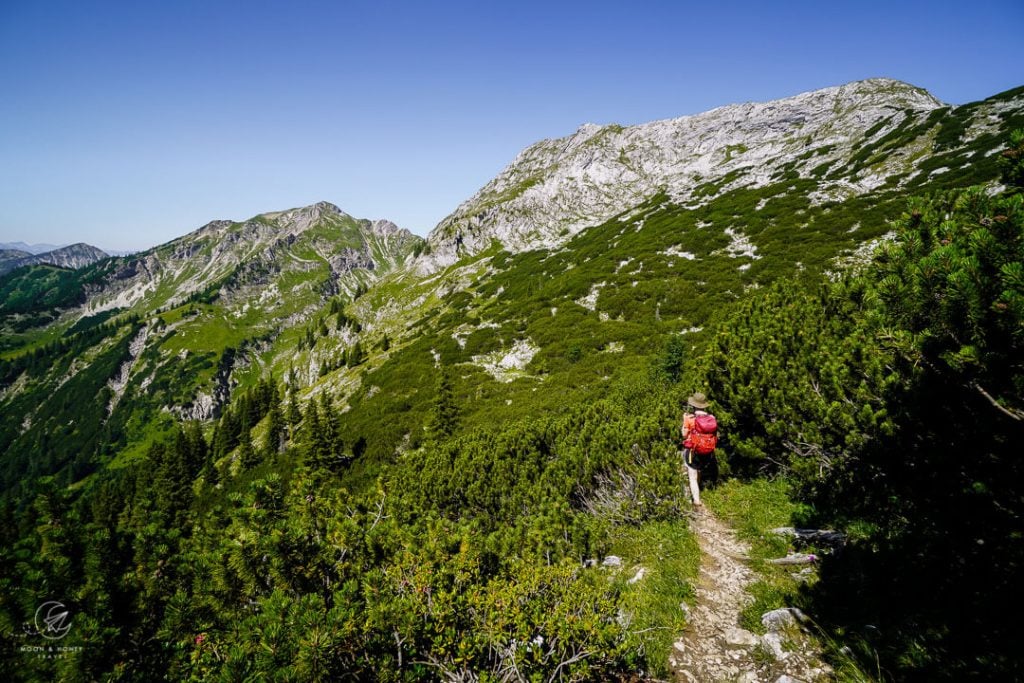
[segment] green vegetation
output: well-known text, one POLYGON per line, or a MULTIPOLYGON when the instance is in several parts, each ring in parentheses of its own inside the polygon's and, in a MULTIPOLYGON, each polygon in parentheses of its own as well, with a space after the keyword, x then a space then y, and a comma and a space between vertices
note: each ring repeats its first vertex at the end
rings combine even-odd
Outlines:
POLYGON ((734 155, 741 155, 748 151, 749 148, 744 144, 740 143, 741 144, 727 145, 724 150, 725 160, 726 162, 731 161, 734 155))
MULTIPOLYGON (((269 383, 241 396, 221 418, 209 446, 195 423, 184 425, 132 464, 95 474, 91 486, 75 496, 58 490, 38 494, 32 511, 38 521, 3 560, 25 577, 41 577, 44 567, 64 567, 59 577, 49 573, 49 589, 73 598, 83 626, 67 643, 84 645, 80 654, 34 670, 60 676, 119 669, 133 677, 163 669, 176 678, 286 675, 310 680, 331 679, 343 672, 395 679, 474 671, 498 676, 511 665, 521 671, 594 678, 647 666, 665 670, 665 640, 682 625, 680 610, 652 607, 670 597, 675 605, 692 591, 685 580, 696 572, 693 540, 677 520, 681 504, 671 414, 650 411, 650 387, 622 387, 615 398, 555 419, 444 438, 436 431, 431 444, 381 471, 377 485, 352 493, 337 485, 345 464, 329 396, 307 404, 290 427, 271 427, 281 399, 269 383), (585 558, 601 559, 613 548, 655 573, 647 584, 633 587, 625 573, 584 565, 585 558), (93 554, 111 548, 132 547, 134 564, 96 565, 93 554), (172 647, 142 655, 127 644, 140 638, 164 638, 172 647), (618 617, 622 606, 635 610, 635 620, 618 617), (253 435, 258 429, 268 435, 265 447, 253 435), (85 538, 101 538, 99 545, 78 545, 85 538)), ((3 605, 8 619, 32 608, 30 594, 3 605)))
MULTIPOLYGON (((693 595, 699 552, 683 516, 687 509, 678 454, 679 405, 693 388, 709 394, 722 428, 719 486, 707 492, 708 505, 738 529, 762 574, 743 625, 756 630, 762 610, 792 603, 815 616, 837 665, 897 679, 1015 678, 1020 626, 1000 618, 1021 567, 1020 428, 1024 402, 1024 211, 1021 186, 1022 135, 996 156, 993 131, 963 142, 981 104, 931 114, 879 121, 852 162, 801 177, 796 164, 830 152, 821 147, 790 163, 767 187, 742 187, 747 168, 704 184, 702 206, 679 207, 663 192, 553 249, 512 254, 494 246, 426 279, 401 271, 339 271, 322 246, 364 248, 351 232, 355 219, 333 216, 293 243, 271 238, 262 251, 244 252, 246 239, 275 230, 273 215, 225 227, 224 243, 239 241, 243 259, 198 281, 195 263, 184 257, 175 275, 131 305, 37 330, 22 321, 59 319, 89 281, 110 273, 27 269, 5 280, 5 356, 1 362, 0 645, 6 680, 133 680, 433 680, 446 678, 603 680, 669 676, 667 657, 693 595), (768 528, 793 524, 843 528, 850 541, 805 584, 763 561, 790 548, 768 528), (909 143, 937 148, 905 176, 867 195, 821 204, 808 199, 825 177, 843 178, 872 168, 909 143), (65 658, 25 660, 13 633, 32 618, 42 595, 66 602, 77 616, 65 658), (891 232, 868 263, 839 274, 836 260, 891 232), (947 188, 993 178, 1001 171, 1008 190, 947 188), (908 201, 899 184, 934 192, 908 201)), ((155 250, 166 264, 180 248, 204 263, 217 245, 202 237, 155 250)))
MULTIPOLYGON (((83 269, 71 270, 49 265, 37 265, 22 267, 0 276, 0 331, 23 332, 31 328, 37 328, 53 321, 58 317, 60 310, 85 303, 85 286, 99 282, 109 268, 109 259, 83 269)), ((7 341, 0 335, 0 343, 7 341)))
MULTIPOLYGON (((913 201, 896 225, 896 241, 878 251, 873 266, 860 274, 805 293, 793 284, 778 285, 745 303, 721 329, 704 358, 699 383, 720 400, 718 414, 730 439, 731 465, 741 472, 773 471, 789 477, 808 506, 797 518, 808 525, 835 524, 859 531, 841 557, 825 563, 821 579, 805 596, 806 604, 837 637, 857 643, 867 671, 876 656, 885 676, 956 680, 983 670, 987 677, 1011 678, 1021 663, 1012 653, 1021 626, 1000 618, 1024 558, 1016 535, 1024 512, 1018 491, 1024 396, 1021 365, 1024 323, 1024 197, 1012 182, 1009 192, 992 197, 979 187, 913 201)), ((1005 158, 1005 179, 1012 180, 1020 162, 1013 150, 1005 158)))

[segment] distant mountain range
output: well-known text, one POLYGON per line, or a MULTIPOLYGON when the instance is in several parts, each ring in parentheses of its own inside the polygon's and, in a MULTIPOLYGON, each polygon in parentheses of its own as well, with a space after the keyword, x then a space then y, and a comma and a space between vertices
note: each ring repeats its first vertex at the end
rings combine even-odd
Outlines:
POLYGON ((0 243, 0 250, 12 250, 25 252, 31 255, 40 254, 58 249, 66 245, 38 244, 29 244, 19 241, 10 243, 0 243))
MULTIPOLYGON (((0 251, 0 275, 23 266, 45 264, 74 269, 80 268, 96 262, 111 255, 102 250, 84 243, 78 243, 39 253, 33 253, 23 249, 9 248, 5 244, 0 251)), ((32 245, 36 247, 41 245, 32 245)))

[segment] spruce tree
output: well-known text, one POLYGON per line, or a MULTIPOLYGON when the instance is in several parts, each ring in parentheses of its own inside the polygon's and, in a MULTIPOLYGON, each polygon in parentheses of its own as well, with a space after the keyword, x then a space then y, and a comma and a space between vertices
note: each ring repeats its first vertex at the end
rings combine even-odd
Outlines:
POLYGON ((303 427, 303 450, 306 462, 312 470, 329 469, 329 452, 323 423, 315 400, 310 400, 307 405, 303 427))
POLYGON ((686 343, 681 335, 673 335, 667 341, 663 353, 659 360, 657 367, 657 374, 671 382, 677 382, 682 378, 686 356, 686 343))
POLYGON ((253 446, 251 436, 249 430, 245 430, 241 436, 238 448, 238 455, 240 467, 244 470, 252 469, 259 461, 256 451, 253 446))
POLYGON ((346 364, 348 368, 356 367, 364 361, 365 355, 362 346, 358 340, 348 352, 347 357, 346 364))
POLYGON ((283 416, 279 405, 276 401, 271 407, 268 416, 268 427, 265 448, 266 454, 271 456, 280 452, 284 440, 285 432, 285 425, 283 416))
POLYGON ((438 374, 435 389, 435 396, 428 419, 427 430, 428 438, 439 441, 452 436, 458 428, 459 418, 459 411, 454 397, 451 374, 449 369, 445 366, 438 374))
POLYGON ((294 439, 295 430, 302 421, 303 417, 299 404, 297 396, 297 390, 290 393, 287 410, 287 420, 290 431, 291 438, 294 439))
POLYGON ((322 445, 324 462, 326 467, 333 470, 341 459, 342 453, 341 426, 337 412, 334 408, 332 397, 326 391, 321 394, 320 401, 320 417, 323 434, 323 440, 322 445))

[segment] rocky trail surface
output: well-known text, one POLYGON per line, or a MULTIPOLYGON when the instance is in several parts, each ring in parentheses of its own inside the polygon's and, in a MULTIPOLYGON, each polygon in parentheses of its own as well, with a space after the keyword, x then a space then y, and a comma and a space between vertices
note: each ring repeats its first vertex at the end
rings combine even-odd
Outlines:
POLYGON ((766 613, 761 619, 767 630, 763 637, 740 627, 740 613, 752 599, 746 589, 755 579, 755 574, 747 565, 749 548, 737 539, 733 530, 709 512, 703 510, 695 516, 691 525, 698 538, 702 553, 697 589, 696 604, 689 610, 687 630, 675 644, 670 659, 677 680, 689 683, 712 683, 717 681, 788 683, 831 680, 831 669, 821 661, 815 644, 800 625, 806 618, 798 609, 786 608, 766 613))

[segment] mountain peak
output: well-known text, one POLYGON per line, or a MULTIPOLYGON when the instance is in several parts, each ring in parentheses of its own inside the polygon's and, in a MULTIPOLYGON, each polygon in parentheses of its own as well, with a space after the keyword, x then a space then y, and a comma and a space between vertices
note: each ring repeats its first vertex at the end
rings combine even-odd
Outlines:
POLYGON ((826 90, 834 90, 857 97, 882 97, 890 104, 897 104, 901 103, 908 108, 933 110, 947 105, 925 89, 906 82, 886 77, 876 77, 853 82, 826 90))
POLYGON ((342 211, 339 207, 332 203, 325 201, 320 201, 310 206, 305 208, 312 211, 318 211, 322 213, 332 213, 344 215, 349 215, 342 211))
POLYGON ((304 217, 317 219, 326 215, 330 215, 347 217, 349 215, 332 203, 325 201, 320 201, 313 204, 281 211, 268 212, 259 215, 259 217, 271 220, 284 220, 288 222, 298 217, 304 217))
POLYGON ((9 252, 6 258, 0 260, 0 274, 4 273, 19 267, 27 265, 47 264, 72 269, 84 267, 109 256, 106 252, 91 245, 80 242, 38 254, 12 258, 14 252, 9 252))
POLYGON ((587 122, 579 126, 575 133, 575 136, 590 137, 592 136, 601 130, 603 126, 591 122, 587 122))
MULTIPOLYGON (((769 101, 726 105, 703 113, 631 126, 584 124, 563 138, 543 140, 523 150, 502 172, 449 215, 429 235, 435 265, 448 265, 462 254, 479 252, 496 240, 513 252, 559 245, 589 226, 600 224, 620 212, 622 206, 636 206, 663 190, 676 203, 693 207, 711 201, 717 194, 738 187, 763 187, 791 172, 806 178, 827 162, 846 164, 859 147, 897 129, 924 125, 930 113, 947 106, 922 88, 890 78, 871 78, 769 101)), ((865 192, 885 183, 889 175, 910 174, 910 155, 889 166, 866 173, 821 178, 819 193, 823 198, 837 198, 865 192)))

